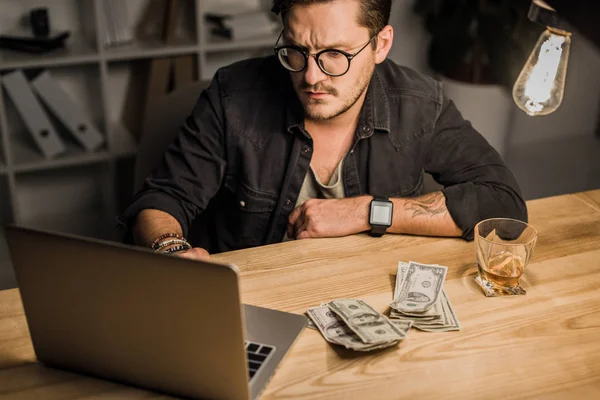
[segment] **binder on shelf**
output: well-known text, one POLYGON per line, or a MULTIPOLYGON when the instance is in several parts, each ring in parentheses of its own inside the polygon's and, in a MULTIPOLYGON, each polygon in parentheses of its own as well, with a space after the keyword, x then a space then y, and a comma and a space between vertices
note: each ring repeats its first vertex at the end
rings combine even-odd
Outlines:
POLYGON ((271 17, 268 12, 259 10, 249 12, 232 14, 232 15, 209 13, 205 14, 205 19, 211 27, 211 33, 215 35, 224 37, 233 40, 240 40, 259 37, 266 37, 274 35, 281 27, 279 21, 271 17))
POLYGON ((31 81, 31 86, 47 107, 67 129, 70 135, 87 151, 92 152, 99 149, 103 145, 105 140, 103 135, 97 129, 84 115, 84 114, 77 104, 69 94, 63 90, 57 81, 52 77, 48 71, 44 71, 31 81))
POLYGON ((121 0, 103 0, 101 4, 103 13, 104 14, 105 32, 104 45, 107 47, 131 43, 134 39, 132 30, 128 24, 128 16, 126 4, 121 0))
POLYGON ((21 117, 37 145, 45 158, 53 158, 65 152, 65 147, 39 102, 30 87, 25 76, 21 70, 16 70, 2 77, 2 83, 21 117))

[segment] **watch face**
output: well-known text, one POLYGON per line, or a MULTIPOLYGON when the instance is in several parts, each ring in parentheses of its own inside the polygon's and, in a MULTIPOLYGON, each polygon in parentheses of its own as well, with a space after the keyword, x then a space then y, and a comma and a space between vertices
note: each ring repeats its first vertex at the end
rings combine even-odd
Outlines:
POLYGON ((392 205, 387 202, 373 201, 371 204, 371 214, 370 223, 373 225, 378 225, 391 226, 392 222, 392 205))

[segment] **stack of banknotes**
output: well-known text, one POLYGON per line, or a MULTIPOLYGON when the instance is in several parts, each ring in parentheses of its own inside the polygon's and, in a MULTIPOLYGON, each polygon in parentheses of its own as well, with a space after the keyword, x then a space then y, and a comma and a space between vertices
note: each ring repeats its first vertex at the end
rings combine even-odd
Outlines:
POLYGON ((386 317, 361 300, 351 299, 339 299, 307 310, 307 314, 317 328, 328 342, 358 351, 370 351, 395 345, 405 338, 412 325, 412 321, 396 320, 391 320, 386 317))

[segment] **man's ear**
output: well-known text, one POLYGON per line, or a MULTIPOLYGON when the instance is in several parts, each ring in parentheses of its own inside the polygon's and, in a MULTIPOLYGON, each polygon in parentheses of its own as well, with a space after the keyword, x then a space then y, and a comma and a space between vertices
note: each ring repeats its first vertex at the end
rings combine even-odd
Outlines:
POLYGON ((380 32, 377 36, 377 40, 376 57, 375 61, 377 64, 382 63, 386 59, 388 54, 391 49, 393 43, 394 33, 392 25, 386 25, 380 32))

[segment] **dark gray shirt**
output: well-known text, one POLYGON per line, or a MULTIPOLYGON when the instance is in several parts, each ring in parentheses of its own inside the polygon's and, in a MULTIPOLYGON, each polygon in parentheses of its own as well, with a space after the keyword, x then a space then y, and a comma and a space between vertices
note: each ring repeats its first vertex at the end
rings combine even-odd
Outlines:
MULTIPOLYGON (((119 220, 126 229, 140 211, 147 208, 163 210, 176 218, 193 245, 203 247, 213 253, 279 242, 284 235, 289 214, 293 211, 311 160, 313 143, 303 124, 303 110, 294 90, 288 73, 274 56, 240 62, 219 70, 208 89, 203 92, 175 141, 170 145, 163 159, 119 220)), ((343 184, 346 198, 368 194, 392 197, 415 197, 423 193, 423 172, 428 172, 442 185, 448 211, 467 239, 472 239, 474 225, 480 220, 493 217, 510 217, 527 221, 526 206, 515 178, 498 154, 458 111, 452 101, 445 97, 440 82, 387 60, 376 66, 360 115, 354 141, 343 165, 343 184)))

